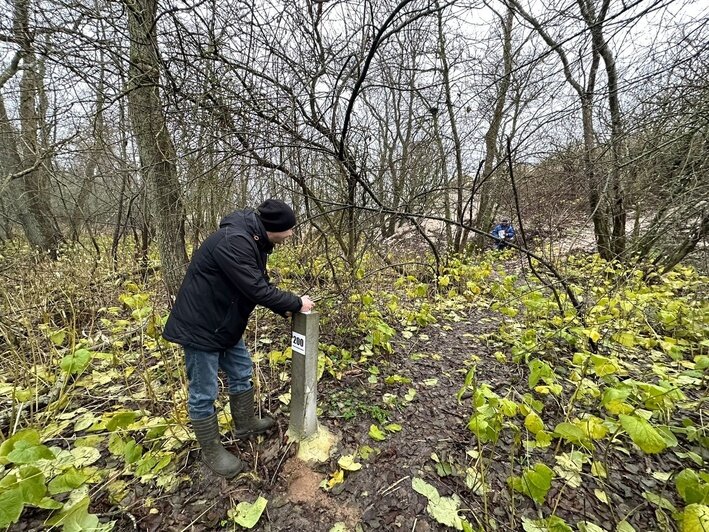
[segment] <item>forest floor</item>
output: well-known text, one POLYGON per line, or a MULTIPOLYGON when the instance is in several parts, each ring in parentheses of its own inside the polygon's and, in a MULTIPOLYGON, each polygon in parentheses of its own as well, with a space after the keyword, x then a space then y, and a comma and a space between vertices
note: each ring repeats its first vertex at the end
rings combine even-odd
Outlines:
MULTIPOLYGON (((468 454, 474 440, 466 426, 471 410, 469 398, 458 402, 456 395, 463 385, 467 366, 476 358, 479 378, 496 383, 503 394, 525 376, 510 373, 510 367, 499 363, 476 338, 482 333, 495 329, 494 316, 476 312, 463 321, 443 321, 423 329, 420 334, 394 344, 395 350, 380 366, 383 374, 376 384, 369 383, 367 372, 356 372, 345 376, 342 381, 323 379, 319 385, 320 424, 340 439, 329 463, 311 466, 297 459, 295 446, 289 444, 285 435, 288 425, 287 412, 275 412, 280 427, 269 437, 242 442, 229 441, 228 448, 244 460, 252 471, 229 481, 218 477, 200 463, 198 452, 191 453, 183 471, 193 479, 191 485, 183 485, 178 492, 155 502, 158 512, 138 518, 137 525, 140 530, 220 530, 220 524, 237 500, 254 500, 260 495, 270 501, 255 531, 328 531, 339 522, 348 530, 449 530, 426 513, 427 499, 412 489, 412 478, 419 477, 436 485, 441 495, 463 495, 462 513, 481 515, 484 510, 480 500, 466 497, 469 488, 453 475, 439 477, 432 455, 447 463, 466 464, 472 459, 468 454), (375 442, 367 435, 374 419, 363 412, 380 403, 385 392, 404 397, 410 386, 418 391, 413 401, 391 412, 389 421, 401 425, 401 431, 391 434, 382 442, 375 442), (365 445, 375 448, 368 460, 362 460, 362 470, 347 473, 344 482, 327 492, 319 486, 336 470, 338 456, 355 454, 365 445), (388 385, 384 383, 384 374, 411 378, 411 383, 388 385), (343 420, 348 412, 356 415, 352 420, 343 420)), ((492 464, 491 492, 488 501, 490 516, 498 515, 502 522, 509 522, 512 509, 504 480, 509 474, 505 447, 498 448, 499 460, 492 464)), ((519 497, 517 511, 535 517, 532 506, 519 497)))
MULTIPOLYGON (((231 481, 220 478, 199 462, 199 451, 190 452, 180 473, 192 479, 173 493, 154 500, 151 511, 142 507, 133 524, 124 514, 115 527, 122 530, 229 530, 236 527, 226 514, 240 501, 254 501, 260 495, 269 502, 255 530, 271 531, 390 530, 418 531, 452 530, 429 516, 426 497, 413 490, 412 481, 416 476, 435 486, 441 495, 460 497, 460 515, 480 530, 523 530, 523 519, 534 520, 553 512, 570 523, 603 523, 613 531, 620 518, 631 513, 636 530, 654 531, 655 513, 640 495, 648 486, 639 485, 638 469, 651 470, 647 456, 612 456, 613 476, 601 486, 589 476, 579 488, 552 487, 543 506, 509 489, 505 479, 533 461, 509 433, 503 436, 483 458, 487 489, 482 497, 466 484, 464 472, 469 465, 480 464, 474 437, 466 426, 472 410, 469 393, 458 399, 468 368, 475 366, 478 381, 489 383, 497 394, 521 397, 527 388, 527 375, 516 366, 500 363, 480 336, 494 331, 501 316, 493 311, 471 307, 466 315, 457 314, 426 327, 407 340, 392 341, 395 351, 378 364, 382 372, 375 384, 365 370, 349 372, 342 380, 322 379, 319 386, 319 423, 339 438, 329 463, 311 466, 296 458, 296 448, 287 439, 288 413, 281 410, 275 394, 266 398, 278 422, 278 430, 266 437, 240 442, 225 440, 227 447, 247 463, 247 471, 231 481), (386 441, 374 442, 368 433, 386 393, 403 397, 411 387, 417 391, 414 399, 387 411, 387 421, 401 426, 401 430, 387 435, 386 441), (337 458, 372 448, 360 471, 347 472, 343 482, 326 491, 320 486, 338 469, 337 458), (604 504, 594 492, 603 487, 612 505, 604 504), (396 376, 412 382, 385 384, 385 376, 396 376)), ((560 421, 563 417, 560 406, 550 399, 545 406, 545 412, 556 410, 560 421)), ((544 453, 547 462, 554 462, 553 446, 544 453)))
MULTIPOLYGON (((119 300, 125 307, 102 307, 100 345, 112 345, 113 354, 97 352, 77 371, 78 355, 66 355, 60 362, 70 381, 46 381, 69 391, 56 402, 56 409, 38 410, 36 425, 55 457, 42 466, 49 484, 36 488, 66 502, 62 530, 88 530, 82 523, 112 521, 115 530, 168 531, 242 530, 236 523, 237 504, 268 501, 253 531, 411 531, 458 530, 543 532, 674 531, 683 516, 673 480, 709 459, 703 410, 707 395, 706 348, 664 336, 661 349, 648 350, 641 330, 626 320, 615 329, 602 329, 605 356, 596 356, 591 364, 575 362, 587 340, 566 344, 571 326, 551 330, 544 313, 555 304, 529 283, 520 261, 492 254, 473 266, 450 265, 451 280, 458 288, 436 291, 413 275, 372 285, 322 309, 332 316, 353 314, 357 323, 328 321, 319 339, 330 363, 318 385, 318 417, 320 425, 338 438, 328 463, 302 463, 287 436, 290 377, 286 355, 290 322, 262 318, 265 311, 256 311, 248 344, 258 346, 260 401, 278 424, 269 435, 242 441, 231 440, 222 417, 224 445, 246 463, 246 470, 231 481, 216 476, 203 464, 184 412, 184 377, 180 367, 181 349, 156 340, 158 333, 150 330, 149 295, 130 283, 113 287, 122 294, 104 294, 103 306, 119 300), (656 424, 671 417, 680 442, 667 430, 645 429, 655 440, 638 439, 644 453, 607 412, 612 408, 631 408, 611 394, 621 393, 615 374, 640 397, 656 424), (576 399, 581 366, 588 400, 576 399), (535 485, 538 465, 554 477, 535 485), (514 305, 526 307, 526 322, 517 320, 514 305), (473 415, 491 426, 471 426, 473 415), (271 353, 279 353, 280 362, 269 361, 271 353), (534 355, 555 364, 553 370, 534 355), (354 355, 344 357, 346 345, 354 355)), ((643 286, 621 293, 628 314, 641 306, 636 298, 656 297, 663 312, 671 311, 670 297, 684 315, 698 314, 673 330, 694 342, 706 328, 706 313, 698 315, 707 284, 686 271, 653 288, 643 286)), ((29 500, 29 484, 0 484, 0 496, 28 493, 23 513, 11 531, 55 528, 36 499, 29 500)), ((664 315, 648 306, 638 316, 638 323, 657 325, 664 315)), ((19 471, 38 476, 17 448, 3 453, 19 463, 19 471)), ((686 503, 709 498, 707 479, 693 481, 697 491, 686 503)), ((17 387, 27 371, 0 377, 6 389, 17 387)), ((65 338, 49 329, 41 332, 59 346, 65 338)), ((96 302, 87 299, 87 310, 94 321, 96 302)), ((705 510, 703 504, 694 503, 685 512, 705 510)))

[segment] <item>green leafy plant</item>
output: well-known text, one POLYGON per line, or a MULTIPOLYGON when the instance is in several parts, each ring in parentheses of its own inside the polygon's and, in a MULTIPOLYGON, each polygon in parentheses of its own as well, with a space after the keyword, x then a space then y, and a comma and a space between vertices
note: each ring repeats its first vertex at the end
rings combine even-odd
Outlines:
POLYGON ((551 487, 551 482, 554 476, 554 472, 549 467, 542 463, 537 463, 531 468, 525 469, 521 476, 514 476, 509 478, 508 482, 513 490, 528 496, 536 502, 542 504, 545 500, 547 494, 551 487))
POLYGON ((412 479, 412 488, 417 492, 426 497, 428 501, 427 511, 433 519, 442 524, 457 530, 472 531, 471 525, 459 515, 460 499, 457 495, 446 497, 440 496, 436 488, 417 476, 412 479))
POLYGON ((237 504, 234 508, 229 510, 228 513, 229 518, 233 520, 233 522, 244 528, 250 529, 256 526, 267 505, 268 500, 260 496, 252 503, 243 501, 237 504))

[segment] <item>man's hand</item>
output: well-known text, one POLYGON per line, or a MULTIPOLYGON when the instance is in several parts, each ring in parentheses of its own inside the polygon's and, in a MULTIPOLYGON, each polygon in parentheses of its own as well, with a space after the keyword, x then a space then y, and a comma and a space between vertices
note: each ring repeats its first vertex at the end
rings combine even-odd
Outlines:
POLYGON ((300 299, 301 299, 301 303, 302 305, 300 311, 301 312, 308 312, 312 310, 314 308, 315 304, 313 300, 308 296, 307 295, 303 295, 300 299))

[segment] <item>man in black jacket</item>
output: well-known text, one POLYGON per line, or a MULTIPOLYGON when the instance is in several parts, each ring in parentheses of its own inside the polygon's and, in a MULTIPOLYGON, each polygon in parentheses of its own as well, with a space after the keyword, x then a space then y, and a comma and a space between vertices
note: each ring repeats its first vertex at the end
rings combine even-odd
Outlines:
POLYGON ((308 312, 315 306, 310 298, 279 290, 269 283, 266 264, 274 245, 282 243, 292 235, 296 221, 294 211, 282 200, 268 199, 254 211, 249 209, 232 213, 223 219, 218 230, 208 237, 194 254, 163 333, 165 339, 183 345, 189 384, 188 411, 198 440, 202 449, 202 460, 216 473, 231 479, 243 469, 243 463, 221 445, 214 403, 218 392, 218 368, 227 374, 231 413, 237 439, 267 431, 275 424, 270 417, 258 418, 254 412, 254 392, 252 382, 252 361, 242 338, 250 314, 258 303, 285 317, 299 311, 308 312))

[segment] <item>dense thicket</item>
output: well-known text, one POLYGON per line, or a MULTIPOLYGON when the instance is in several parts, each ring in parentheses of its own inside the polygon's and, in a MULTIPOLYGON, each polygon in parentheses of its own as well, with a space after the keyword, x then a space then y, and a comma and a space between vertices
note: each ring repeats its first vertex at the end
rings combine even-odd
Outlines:
POLYGON ((0 21, 3 62, 0 78, 0 237, 5 241, 23 233, 31 244, 55 256, 62 242, 90 237, 98 254, 97 234, 112 235, 114 255, 121 239, 133 237, 139 257, 157 239, 169 288, 178 285, 190 245, 198 243, 230 209, 255 204, 266 196, 285 196, 308 221, 303 238, 320 237, 321 251, 356 268, 362 243, 382 241, 411 230, 435 252, 484 246, 484 239, 471 239, 473 228, 486 233, 498 217, 511 217, 537 234, 588 242, 606 259, 652 258, 662 269, 671 267, 705 241, 707 228, 707 11, 698 3, 645 1, 616 5, 606 0, 543 3, 406 0, 399 2, 338 1, 204 2, 197 6, 152 0, 97 1, 69 4, 52 0, 14 0, 6 3, 0 21), (517 174, 519 197, 512 195, 510 169, 517 174), (425 220, 427 215, 447 219, 446 223, 425 220), (524 220, 516 220, 518 202, 524 220))

